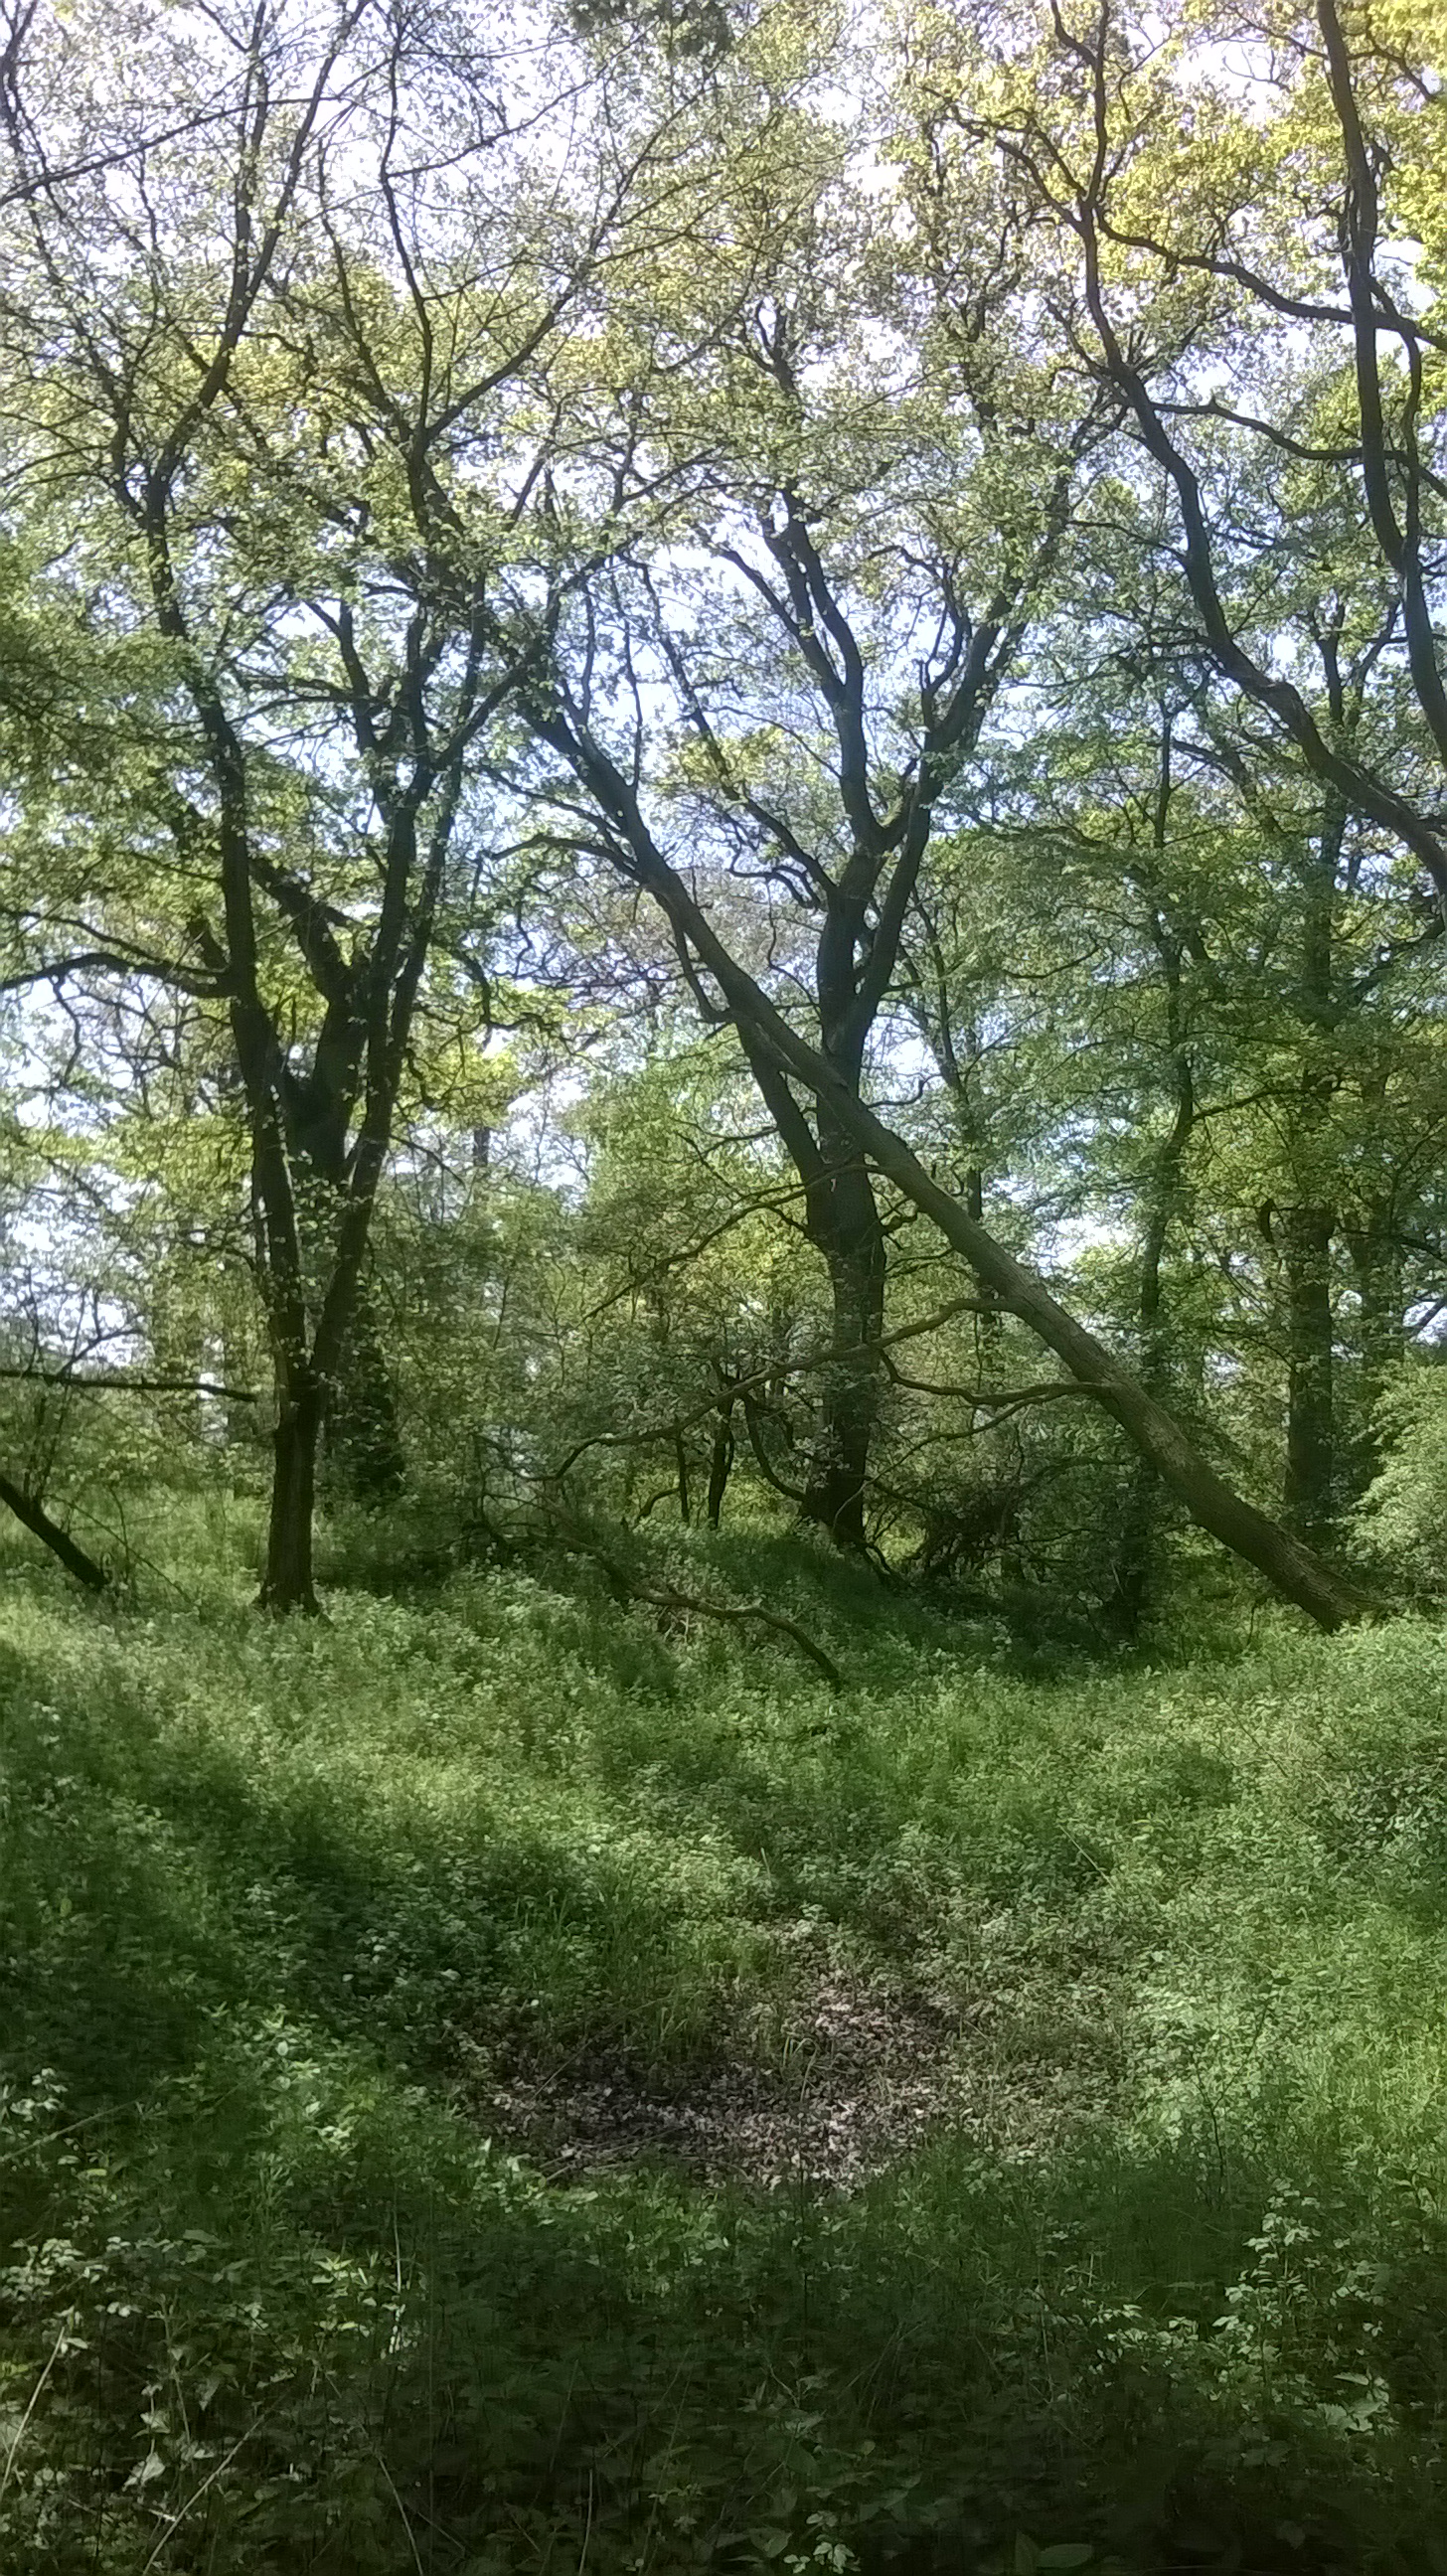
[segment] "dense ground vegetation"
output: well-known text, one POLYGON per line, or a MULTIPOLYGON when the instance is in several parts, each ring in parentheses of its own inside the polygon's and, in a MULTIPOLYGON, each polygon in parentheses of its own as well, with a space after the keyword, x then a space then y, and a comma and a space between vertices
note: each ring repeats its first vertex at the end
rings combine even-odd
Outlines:
MULTIPOLYGON (((575 1565, 454 1579, 411 1599, 338 1584, 328 1626, 259 1627, 245 1607, 256 1515, 223 1510, 166 1536, 184 1596, 110 1611, 11 1561, 4 1670, 3 2559, 14 2568, 1054 2567, 1423 2568, 1440 2565, 1446 2258, 1441 2104, 1447 1651, 1437 1626, 1409 1620, 1319 1644, 1278 1627, 1115 1668, 1016 1647, 1000 1625, 878 1603, 811 1549, 762 1533, 723 1546, 723 1570, 809 1619, 850 1673, 843 1693, 714 1631, 664 1634, 575 1565)), ((720 1542, 676 1541, 653 1570, 718 1580, 720 1542)))

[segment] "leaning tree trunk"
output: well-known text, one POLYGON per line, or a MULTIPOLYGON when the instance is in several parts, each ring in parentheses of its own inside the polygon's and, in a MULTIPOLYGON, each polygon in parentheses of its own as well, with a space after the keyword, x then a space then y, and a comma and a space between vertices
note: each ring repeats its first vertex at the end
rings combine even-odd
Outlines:
POLYGON ((803 1518, 824 1530, 841 1550, 860 1552, 865 1548, 865 1501, 871 1453, 879 1412, 887 1247, 872 1184, 863 1159, 836 1130, 821 1121, 821 1144, 831 1167, 829 1177, 809 1193, 809 1234, 827 1264, 832 1299, 831 1358, 824 1375, 818 1432, 803 1505, 803 1518))
MULTIPOLYGON (((554 742, 596 795, 628 848, 627 874, 657 900, 683 949, 714 980, 771 1110, 777 1097, 791 1126, 804 1124, 790 1085, 799 1082, 841 1130, 960 1253, 984 1288, 1055 1353, 1076 1383, 1090 1390, 1203 1528, 1260 1571, 1278 1592, 1328 1630, 1372 1612, 1371 1600, 1307 1546, 1227 1485, 1183 1429, 1116 1357, 1058 1304, 1042 1281, 1006 1251, 960 1201, 933 1179, 903 1138, 884 1124, 843 1080, 837 1066, 796 1031, 724 942, 683 878, 652 839, 631 782, 590 739, 580 744, 550 709, 536 727, 542 739, 554 742)), ((775 1115, 792 1157, 788 1132, 775 1115)))
POLYGON ((683 882, 647 838, 635 808, 628 813, 643 880, 717 981, 753 1055, 770 1050, 779 1069, 805 1085, 904 1196, 933 1222, 986 1288, 1052 1351, 1076 1382, 1090 1389, 1201 1527, 1263 1574, 1273 1588, 1328 1630, 1370 1614, 1374 1605, 1358 1587, 1225 1482, 1182 1428, 1120 1360, 1060 1306, 1040 1279, 1010 1255, 960 1201, 933 1179, 908 1145, 847 1088, 829 1061, 795 1031, 722 942, 683 882))
MULTIPOLYGON (((1182 1428, 1115 1356, 1057 1303, 1044 1284, 969 1217, 961 1204, 931 1179, 908 1146, 862 1105, 850 1104, 849 1115, 883 1172, 930 1218, 987 1287, 1060 1359, 1075 1381, 1089 1388, 1200 1525, 1261 1572, 1276 1590, 1329 1630, 1372 1611, 1370 1599, 1307 1546, 1226 1484, 1182 1428)), ((828 1068, 815 1056, 805 1077, 811 1080, 827 1076, 828 1068)))
POLYGON ((98 1593, 108 1589, 110 1579, 106 1569, 90 1556, 48 1513, 39 1499, 23 1485, 0 1473, 0 1500, 32 1535, 36 1537, 85 1588, 98 1593))

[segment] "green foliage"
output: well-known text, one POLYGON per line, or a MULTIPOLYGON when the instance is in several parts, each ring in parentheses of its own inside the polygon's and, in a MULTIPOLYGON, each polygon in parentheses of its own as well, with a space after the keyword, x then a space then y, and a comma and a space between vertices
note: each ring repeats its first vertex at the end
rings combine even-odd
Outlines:
POLYGON ((837 1700, 783 1656, 615 1608, 584 1571, 458 1577, 427 1605, 338 1593, 327 1627, 260 1629, 238 1607, 248 1514, 219 1502, 147 1542, 184 1571, 192 1607, 98 1612, 14 1560, 5 1616, 0 1891, 6 2090, 0 2120, 0 2556, 33 2570, 531 2569, 541 2560, 614 2570, 1243 2565, 1431 2569, 1447 2379, 1440 2084, 1447 1795, 1439 1744, 1447 1649, 1412 1622, 1326 1645, 1272 1632, 1250 1657, 1025 1677, 994 1623, 962 1627, 863 1587, 825 1556, 768 1538, 672 1541, 665 1570, 770 1597, 825 1638, 850 1680, 837 1700), (784 2153, 779 2184, 681 2170, 664 2145, 623 2163, 521 2148, 509 2103, 524 2079, 567 2099, 581 2068, 644 2103, 672 2085, 701 2098, 740 2054, 787 2098, 819 1987, 928 2001, 948 2074, 934 2131, 862 2185, 838 2187, 784 2153))
POLYGON ((1403 1366, 1393 1373, 1379 1411, 1386 1452, 1382 1468, 1364 1499, 1358 1519, 1362 1540, 1371 1555, 1390 1576, 1422 1597, 1436 1601, 1447 1581, 1447 1373, 1438 1366, 1403 1366))

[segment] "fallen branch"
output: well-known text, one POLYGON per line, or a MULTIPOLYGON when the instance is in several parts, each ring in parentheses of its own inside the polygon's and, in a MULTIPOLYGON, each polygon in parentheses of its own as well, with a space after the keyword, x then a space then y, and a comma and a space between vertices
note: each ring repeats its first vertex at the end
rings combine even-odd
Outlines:
POLYGON ((789 1639, 837 1693, 845 1688, 844 1678, 840 1668, 796 1620, 757 1603, 722 1602, 682 1592, 672 1585, 658 1586, 640 1582, 614 1555, 572 1523, 561 1530, 568 1543, 597 1562, 619 1597, 676 1615, 698 1615, 737 1625, 759 1624, 789 1639))

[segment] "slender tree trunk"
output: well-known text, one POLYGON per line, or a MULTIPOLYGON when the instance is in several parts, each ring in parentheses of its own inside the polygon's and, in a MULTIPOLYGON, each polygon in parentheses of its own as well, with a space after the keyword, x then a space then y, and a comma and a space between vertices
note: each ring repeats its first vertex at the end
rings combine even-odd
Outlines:
POLYGON ((1308 1540, 1319 1541, 1329 1532, 1334 1517, 1333 1328, 1330 1274, 1333 1211, 1317 1204, 1290 1209, 1282 1218, 1283 1255, 1288 1301, 1288 1408, 1284 1507, 1289 1524, 1308 1540))
MULTIPOLYGON (((1160 748, 1152 833, 1152 871, 1144 880, 1152 941, 1161 970, 1164 990, 1166 1044, 1174 1103, 1173 1125, 1154 1159, 1149 1179, 1138 1294, 1140 1381, 1149 1395, 1160 1400, 1169 1384, 1170 1367, 1162 1284, 1162 1264, 1180 1205, 1184 1162, 1196 1122, 1195 1088, 1183 981, 1187 952, 1185 932, 1168 908, 1162 891, 1168 854, 1173 783, 1173 719, 1165 704, 1160 709, 1160 748)), ((1157 1470, 1143 1457, 1136 1458, 1117 1551, 1114 1593, 1106 1615, 1127 1640, 1138 1634, 1158 1556, 1163 1497, 1157 1470)))
MULTIPOLYGON (((1151 1585, 1161 1504, 1159 1476, 1143 1457, 1137 1457, 1132 1471, 1116 1555, 1113 1595, 1107 1607, 1110 1622, 1124 1640, 1134 1638, 1139 1630, 1151 1585)), ((1142 1252, 1139 1304, 1142 1384, 1153 1394, 1160 1394, 1165 1373, 1161 1307, 1161 1267, 1173 1209, 1175 1174, 1156 1173, 1142 1252)))
POLYGON ((313 1537, 317 1455, 323 1415, 321 1390, 309 1369, 302 1369, 279 1399, 273 1446, 273 1474, 265 1570, 258 1605, 275 1614, 319 1615, 313 1568, 313 1537))
MULTIPOLYGON (((832 1305, 831 1344, 837 1356, 825 1372, 818 1433, 803 1506, 804 1519, 825 1530, 839 1548, 859 1552, 865 1547, 865 1502, 871 1450, 879 1414, 881 1363, 878 1347, 884 1326, 886 1243, 873 1188, 863 1160, 855 1154, 811 1195, 810 1234, 828 1267, 832 1305)), ((831 1134, 824 1142, 837 1158, 848 1150, 846 1139, 831 1134)))
MULTIPOLYGON (((1334 940, 1337 891, 1348 816, 1344 799, 1333 789, 1324 796, 1319 832, 1308 844, 1301 865, 1302 915, 1298 1009, 1309 1043, 1302 1077, 1297 1156, 1306 1187, 1281 1219, 1281 1244, 1287 1307, 1288 1386, 1284 1512, 1290 1525, 1312 1541, 1325 1539, 1334 1521, 1334 1396, 1331 1252, 1336 1212, 1310 1184, 1315 1175, 1334 1167, 1336 1156, 1330 1135, 1331 1061, 1337 1054, 1338 1011, 1335 994, 1334 940)), ((1344 702, 1333 650, 1327 665, 1334 739, 1344 739, 1344 702)))
POLYGON ((715 1531, 719 1528, 723 1503, 734 1460, 735 1446, 732 1424, 732 1402, 720 1405, 712 1446, 706 1512, 708 1526, 715 1531))
MULTIPOLYGON (((1160 1400, 1168 1387, 1171 1371, 1163 1300, 1162 1265, 1180 1200, 1183 1162, 1195 1123, 1195 1096, 1191 1062, 1183 1041, 1179 997, 1179 952, 1172 947, 1167 958, 1169 994, 1168 1024, 1172 1042, 1175 1114, 1171 1131, 1160 1150, 1151 1179, 1141 1263, 1138 1306, 1141 1384, 1149 1395, 1160 1400)), ((1159 1553, 1162 1496, 1157 1471, 1142 1457, 1136 1461, 1125 1508, 1116 1560, 1115 1586, 1107 1614, 1123 1638, 1138 1634, 1159 1553)))

